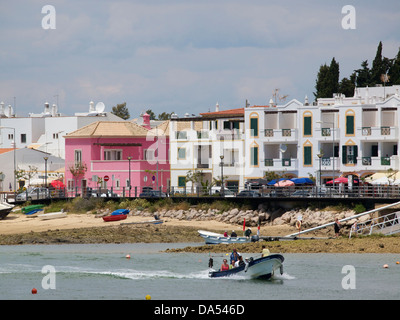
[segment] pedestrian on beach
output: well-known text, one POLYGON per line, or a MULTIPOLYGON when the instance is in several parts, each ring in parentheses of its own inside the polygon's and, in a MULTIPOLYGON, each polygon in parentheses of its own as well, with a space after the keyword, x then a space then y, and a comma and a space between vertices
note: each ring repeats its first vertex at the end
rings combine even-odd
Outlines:
POLYGON ((339 218, 335 218, 334 228, 335 234, 336 239, 338 236, 339 238, 339 236, 341 225, 338 219, 339 218))

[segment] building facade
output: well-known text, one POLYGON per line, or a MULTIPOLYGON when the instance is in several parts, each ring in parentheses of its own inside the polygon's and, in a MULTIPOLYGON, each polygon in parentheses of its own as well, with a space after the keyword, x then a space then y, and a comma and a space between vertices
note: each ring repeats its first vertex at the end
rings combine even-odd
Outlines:
POLYGON ((131 122, 97 122, 88 125, 65 136, 66 144, 65 175, 65 181, 69 191, 83 190, 82 193, 89 187, 95 189, 102 188, 110 190, 117 194, 124 195, 138 196, 144 187, 149 187, 166 191, 169 185, 170 175, 170 168, 168 158, 169 138, 163 134, 161 129, 155 133, 144 126, 140 126, 131 122))
POLYGON ((346 97, 340 94, 328 99, 318 99, 317 103, 309 104, 307 100, 303 103, 293 100, 283 105, 276 105, 272 102, 265 106, 254 106, 246 108, 244 117, 246 133, 245 160, 245 179, 263 178, 268 172, 275 172, 287 178, 312 176, 322 183, 340 176, 351 176, 361 178, 377 172, 398 171, 400 167, 398 156, 399 134, 399 128, 400 124, 398 115, 400 106, 399 86, 392 87, 356 88, 354 97, 346 97))

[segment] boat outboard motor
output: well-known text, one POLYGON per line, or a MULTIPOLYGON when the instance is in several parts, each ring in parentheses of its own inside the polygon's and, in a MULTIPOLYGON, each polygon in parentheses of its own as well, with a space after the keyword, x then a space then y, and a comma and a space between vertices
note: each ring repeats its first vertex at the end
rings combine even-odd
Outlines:
POLYGON ((213 266, 213 260, 210 256, 208 266, 210 268, 214 267, 213 266))
POLYGON ((259 236, 258 235, 254 235, 252 236, 251 237, 251 242, 258 242, 259 240, 259 236))

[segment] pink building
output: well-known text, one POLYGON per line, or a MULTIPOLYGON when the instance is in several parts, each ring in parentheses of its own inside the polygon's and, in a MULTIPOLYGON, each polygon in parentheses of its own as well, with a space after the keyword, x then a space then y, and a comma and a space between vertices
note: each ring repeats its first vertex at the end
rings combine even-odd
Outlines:
POLYGON ((168 159, 169 140, 168 131, 169 120, 151 131, 147 114, 143 116, 143 126, 130 122, 96 122, 81 128, 65 136, 65 181, 68 191, 85 192, 89 186, 94 189, 102 188, 110 190, 117 194, 129 196, 129 185, 131 185, 131 196, 139 195, 143 187, 161 188, 165 192, 170 182, 170 167, 168 159))

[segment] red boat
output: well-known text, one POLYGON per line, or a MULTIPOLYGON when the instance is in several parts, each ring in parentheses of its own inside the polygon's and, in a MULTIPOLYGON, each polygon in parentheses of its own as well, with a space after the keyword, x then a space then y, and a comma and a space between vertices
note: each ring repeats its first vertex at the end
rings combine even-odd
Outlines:
POLYGON ((119 215, 112 215, 103 217, 103 220, 107 222, 112 221, 117 221, 122 220, 127 218, 127 215, 125 214, 121 214, 119 215))

